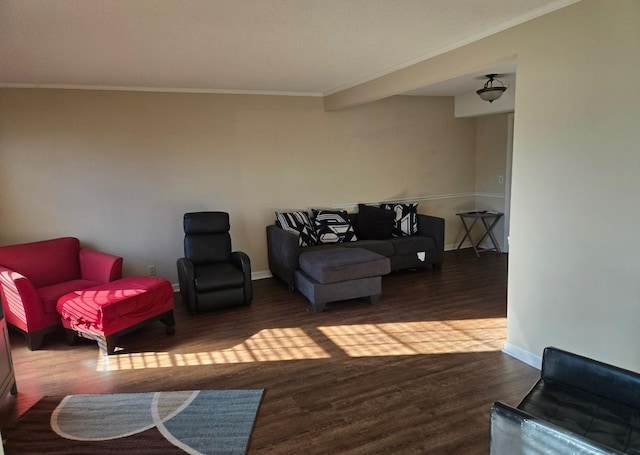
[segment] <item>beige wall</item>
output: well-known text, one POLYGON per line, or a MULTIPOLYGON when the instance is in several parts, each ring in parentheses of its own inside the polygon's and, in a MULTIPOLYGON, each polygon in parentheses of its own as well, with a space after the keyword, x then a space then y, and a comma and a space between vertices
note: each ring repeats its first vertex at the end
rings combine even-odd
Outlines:
POLYGON ((507 133, 508 121, 507 114, 500 114, 481 117, 477 118, 476 139, 476 147, 475 188, 478 193, 487 193, 504 194, 505 188, 505 184, 499 182, 499 176, 505 177, 506 171, 507 133))
POLYGON ((325 103, 329 109, 338 109, 377 99, 394 92, 412 89, 443 74, 460 75, 508 56, 517 55, 517 91, 515 95, 515 114, 511 207, 507 351, 535 363, 545 346, 554 345, 639 371, 640 319, 640 247, 637 236, 640 214, 637 209, 640 190, 638 145, 640 141, 640 2, 633 0, 585 0, 443 55, 327 98, 325 103), (607 87, 604 96, 596 91, 603 86, 607 87))
MULTIPOLYGON (((475 152, 473 157, 474 175, 474 193, 468 197, 455 197, 455 204, 449 204, 443 211, 448 209, 448 236, 447 249, 456 248, 465 233, 461 221, 454 213, 475 210, 489 210, 505 213, 505 183, 498 183, 498 176, 506 177, 506 166, 508 118, 506 114, 495 114, 476 118, 475 141, 475 152)), ((493 231, 497 239, 500 248, 504 248, 504 219, 500 219, 493 231)), ((471 232, 475 241, 486 232, 478 221, 471 232)), ((494 247, 486 240, 482 245, 485 249, 494 247)), ((462 246, 471 248, 470 242, 467 238, 462 246)))
MULTIPOLYGON (((476 138, 476 173, 475 177, 476 203, 477 208, 505 213, 505 193, 508 129, 508 119, 507 114, 501 114, 480 117, 477 119, 476 138), (499 177, 502 177, 502 183, 499 182, 499 177)), ((493 231, 501 251, 505 249, 504 240, 504 233, 505 219, 501 218, 493 231)), ((489 242, 485 242, 484 247, 493 247, 489 242)))
POLYGON ((637 327, 640 316, 640 246, 637 235, 640 218, 638 209, 640 157, 638 146, 640 140, 640 2, 618 0, 610 2, 586 0, 523 28, 518 65, 513 170, 508 341, 529 352, 540 353, 544 345, 556 345, 640 371, 640 332, 637 327), (594 89, 611 78, 611 89, 604 97, 594 96, 594 89), (543 97, 539 87, 545 87, 543 97))
POLYGON ((345 111, 325 112, 321 98, 22 89, 0 89, 0 243, 5 244, 68 235, 78 236, 84 243, 125 257, 125 274, 147 274, 147 265, 156 264, 158 274, 176 283, 175 260, 182 255, 182 214, 187 211, 223 210, 231 213, 233 247, 248 252, 258 276, 267 270, 265 225, 272 223, 274 210, 355 205, 359 202, 408 199, 420 200, 420 211, 450 217, 458 204, 474 191, 475 120, 453 118, 453 98, 394 97, 345 111))

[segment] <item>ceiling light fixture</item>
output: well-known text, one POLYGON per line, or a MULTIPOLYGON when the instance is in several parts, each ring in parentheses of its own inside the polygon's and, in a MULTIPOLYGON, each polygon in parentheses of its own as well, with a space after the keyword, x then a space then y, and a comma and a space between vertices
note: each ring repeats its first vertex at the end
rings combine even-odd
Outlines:
POLYGON ((500 80, 493 80, 498 74, 487 74, 486 76, 488 79, 483 88, 476 92, 480 97, 482 99, 491 103, 501 97, 504 91, 508 90, 500 80), (502 85, 494 86, 494 81, 502 85))

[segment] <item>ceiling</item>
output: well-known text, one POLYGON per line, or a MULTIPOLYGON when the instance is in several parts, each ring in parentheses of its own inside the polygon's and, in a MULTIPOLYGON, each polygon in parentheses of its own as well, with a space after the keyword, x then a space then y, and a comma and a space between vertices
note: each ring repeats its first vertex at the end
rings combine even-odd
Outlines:
MULTIPOLYGON (((51 87, 237 93, 264 93, 320 96, 330 94, 405 67, 573 3, 578 0, 56 0, 0 0, 0 86, 51 87)), ((410 93, 416 95, 453 95, 481 87, 483 83, 475 74, 410 93)), ((507 62, 506 67, 488 68, 484 72, 515 73, 515 62, 507 62)))

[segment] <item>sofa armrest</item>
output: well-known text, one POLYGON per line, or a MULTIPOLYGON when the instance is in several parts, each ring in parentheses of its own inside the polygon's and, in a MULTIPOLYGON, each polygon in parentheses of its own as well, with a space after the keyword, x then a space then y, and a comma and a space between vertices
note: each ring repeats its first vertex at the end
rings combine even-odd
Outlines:
POLYGON ((292 291, 295 286, 295 272, 299 267, 298 258, 300 253, 300 249, 298 235, 287 231, 275 225, 270 225, 266 227, 267 236, 268 256, 269 268, 273 275, 277 276, 287 283, 292 291))
POLYGON ((8 323, 26 332, 36 331, 47 326, 46 321, 42 318, 45 312, 44 305, 40 296, 31 281, 21 274, 10 269, 0 266, 0 290, 5 318, 8 323))
POLYGON ((418 231, 417 235, 424 237, 429 237, 434 239, 436 246, 436 258, 429 261, 440 266, 444 260, 444 242, 445 220, 442 218, 421 214, 417 214, 418 227, 418 231))
POLYGON ((543 358, 541 376, 545 382, 558 382, 620 403, 624 403, 635 408, 640 408, 640 374, 588 358, 553 347, 546 347, 543 353, 543 358))
POLYGON ((533 455, 546 455, 552 453, 556 455, 567 455, 572 454, 588 455, 623 454, 617 450, 601 445, 582 436, 531 415, 521 410, 497 401, 491 408, 490 417, 490 455, 522 454, 533 455))
POLYGON ((242 270, 245 278, 244 290, 245 300, 246 303, 251 303, 253 295, 252 291, 251 272, 251 264, 249 256, 246 253, 239 251, 231 253, 231 260, 233 264, 237 267, 242 270))
POLYGON ((79 258, 81 277, 86 280, 97 281, 103 283, 110 282, 122 278, 122 270, 123 258, 112 255, 87 248, 81 248, 79 252, 79 258))

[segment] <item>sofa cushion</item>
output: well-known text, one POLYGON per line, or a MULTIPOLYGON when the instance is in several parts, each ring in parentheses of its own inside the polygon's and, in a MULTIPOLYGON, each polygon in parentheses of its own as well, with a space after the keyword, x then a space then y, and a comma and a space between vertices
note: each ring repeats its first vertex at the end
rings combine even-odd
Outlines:
POLYGON ((57 308, 62 317, 64 327, 86 333, 107 336, 145 321, 157 315, 164 313, 173 309, 173 290, 169 281, 157 277, 133 276, 106 283, 87 289, 72 292, 60 298, 57 308))
POLYGON ((415 236, 409 237, 396 237, 387 241, 393 246, 393 255, 399 255, 416 254, 420 252, 425 252, 435 250, 435 243, 434 239, 425 237, 415 236))
POLYGON ((58 299, 62 296, 73 291, 80 290, 95 286, 101 283, 97 281, 85 280, 78 279, 55 284, 37 289, 37 291, 42 300, 46 312, 56 312, 56 307, 58 299))
POLYGON ((385 240, 391 238, 393 233, 395 216, 393 212, 381 208, 369 206, 360 203, 357 208, 359 208, 356 229, 356 233, 359 239, 366 240, 385 240))
POLYGON ((357 237, 346 211, 336 210, 320 210, 312 209, 314 220, 314 224, 318 237, 319 243, 337 243, 348 242, 357 240, 357 237))
POLYGON ((79 253, 79 239, 71 237, 64 237, 55 239, 0 247, 0 264, 21 274, 31 281, 35 288, 39 288, 57 283, 73 280, 80 278, 79 253))
POLYGON ((384 275, 390 272, 389 259, 367 250, 359 248, 340 248, 336 249, 309 252, 305 252, 299 255, 300 269, 319 283, 333 283, 384 275))
POLYGON ((225 212, 213 211, 207 212, 197 212, 185 213, 183 216, 183 229, 185 234, 192 235, 210 234, 214 232, 218 233, 229 232, 230 230, 229 214, 225 212))
POLYGON ((536 417, 557 425, 572 432, 622 452, 629 453, 637 453, 640 448, 640 430, 638 426, 639 410, 630 406, 626 403, 617 402, 598 395, 587 392, 575 387, 555 382, 547 382, 541 378, 518 406, 518 408, 536 417))
POLYGON ((394 254, 393 245, 389 241, 381 240, 359 240, 355 242, 350 242, 341 244, 340 246, 346 248, 363 248, 386 257, 390 257, 394 254))
POLYGON ((231 288, 242 287, 244 283, 244 275, 242 271, 234 266, 232 263, 224 262, 196 266, 195 271, 195 288, 198 293, 203 292, 207 292, 231 288))
POLYGON ((213 262, 224 262, 230 260, 231 250, 231 239, 229 233, 216 233, 192 235, 192 234, 185 235, 184 242, 184 248, 185 256, 190 258, 193 263, 197 265, 213 262))
POLYGON ((276 218, 276 225, 286 231, 298 234, 298 238, 299 246, 312 246, 318 244, 318 238, 315 229, 307 212, 305 211, 295 211, 291 212, 275 212, 276 218))
POLYGON ((393 233, 394 236, 409 236, 417 234, 418 230, 417 217, 417 209, 418 203, 384 203, 379 206, 384 209, 392 211, 395 215, 393 233))

